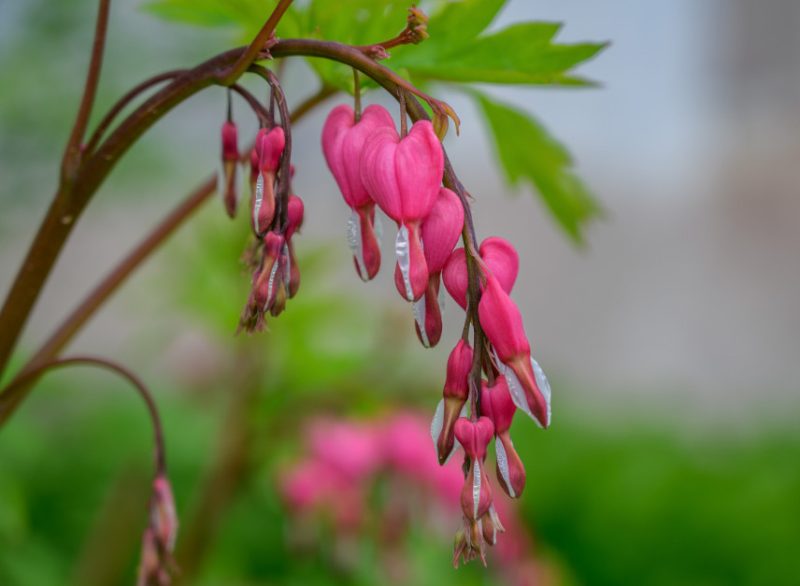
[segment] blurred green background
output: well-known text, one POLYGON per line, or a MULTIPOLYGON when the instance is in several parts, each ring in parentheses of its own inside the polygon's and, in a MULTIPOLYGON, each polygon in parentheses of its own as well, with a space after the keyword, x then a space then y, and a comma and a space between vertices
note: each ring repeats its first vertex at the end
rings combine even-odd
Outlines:
MULTIPOLYGON (((535 108, 574 150, 582 171, 609 213, 588 233, 586 250, 577 251, 531 198, 507 199, 498 171, 486 170, 491 138, 480 131, 479 114, 459 95, 451 96, 464 120, 464 134, 447 145, 477 200, 478 231, 505 235, 520 248, 523 275, 515 292, 554 390, 554 425, 545 433, 520 418, 512 432, 529 477, 517 511, 531 539, 529 557, 547 571, 531 576, 531 584, 800 585, 800 428, 797 424, 798 295, 796 175, 798 88, 777 79, 800 64, 800 51, 789 33, 773 46, 760 40, 800 19, 795 3, 770 0, 771 17, 755 14, 756 2, 658 2, 646 9, 615 0, 601 9, 578 2, 510 2, 500 22, 535 18, 567 20, 567 37, 610 38, 618 44, 585 71, 609 89, 570 93, 547 90, 531 100, 512 88, 497 94, 535 108)), ((507 584, 500 559, 452 570, 450 539, 459 517, 443 518, 441 531, 426 531, 424 508, 415 512, 400 545, 401 574, 390 573, 373 531, 364 531, 342 551, 336 531, 320 518, 304 529, 277 489, 281 472, 304 455, 304 425, 318 415, 367 420, 408 408, 431 413, 440 395, 444 361, 460 330, 460 314, 450 302, 443 341, 437 350, 423 351, 414 335, 410 312, 396 297, 387 275, 363 287, 356 279, 343 238, 345 213, 319 154, 318 132, 329 102, 297 127, 297 186, 307 205, 307 225, 297 244, 303 276, 300 294, 264 335, 233 337, 234 328, 248 289, 238 258, 249 237, 243 218, 232 224, 214 199, 110 303, 72 346, 76 351, 109 355, 137 370, 153 389, 164 417, 169 468, 182 521, 177 556, 188 584, 507 584)), ((143 408, 124 384, 102 373, 75 370, 50 374, 0 435, 0 585, 129 584, 133 581, 148 495, 152 440, 143 408)), ((7 287, 56 181, 58 157, 79 95, 93 23, 93 2, 12 1, 0 3, 0 274, 7 287)), ((189 187, 215 169, 225 92, 210 89, 158 125, 118 167, 76 230, 30 325, 16 364, 82 295, 189 187)), ((99 110, 138 80, 161 69, 194 63, 229 45, 231 30, 183 28, 158 21, 132 0, 115 2, 99 110)), ((315 87, 309 70, 298 67, 287 72, 287 90, 297 103, 315 87)))

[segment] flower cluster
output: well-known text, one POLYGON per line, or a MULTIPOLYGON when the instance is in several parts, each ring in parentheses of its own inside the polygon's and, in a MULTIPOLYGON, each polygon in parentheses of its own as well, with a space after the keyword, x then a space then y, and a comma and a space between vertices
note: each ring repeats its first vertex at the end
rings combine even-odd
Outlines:
POLYGON ((444 464, 457 447, 464 449, 466 478, 460 498, 465 526, 456 543, 456 556, 468 560, 479 557, 485 561, 484 544, 495 545, 497 532, 504 530, 493 505, 492 494, 484 466, 488 446, 494 437, 498 480, 509 497, 519 497, 525 485, 525 470, 508 433, 517 407, 545 429, 550 423, 550 387, 544 374, 533 358, 519 309, 509 295, 518 276, 519 260, 515 248, 503 238, 486 238, 475 252, 471 227, 464 229, 468 208, 465 197, 443 186, 445 161, 443 149, 430 121, 420 119, 405 133, 405 113, 401 111, 401 133, 397 132, 392 116, 382 106, 370 105, 362 113, 342 104, 330 112, 322 132, 322 149, 345 202, 352 209, 347 231, 357 273, 364 280, 373 279, 380 269, 381 255, 375 228, 377 207, 396 223, 394 282, 401 297, 412 304, 417 334, 424 347, 436 346, 442 336, 442 281, 449 294, 468 313, 463 336, 449 356, 443 398, 436 410, 431 430, 440 463, 444 464), (481 346, 474 352, 466 334, 471 323, 481 346), (466 247, 453 250, 461 236, 466 247))
MULTIPOLYGON (((355 422, 346 420, 316 419, 310 422, 304 435, 307 439, 307 454, 284 469, 279 482, 281 495, 292 513, 307 525, 319 519, 331 520, 336 535, 335 544, 344 545, 360 537, 376 539, 385 563, 392 563, 391 550, 402 546, 404 530, 411 515, 416 523, 429 522, 431 532, 446 540, 447 536, 439 531, 442 518, 447 520, 458 514, 464 476, 460 466, 454 461, 440 467, 431 453, 429 433, 424 418, 413 412, 401 412, 385 418, 355 422), (379 536, 375 537, 367 535, 373 515, 381 519, 379 536), (425 506, 424 513, 410 508, 409 504, 418 493, 425 506), (372 493, 377 487, 385 498, 377 499, 372 493)), ((497 508, 505 518, 506 537, 498 546, 498 553, 504 562, 500 568, 506 583, 521 586, 544 583, 545 568, 534 556, 531 538, 507 500, 497 500, 497 508)), ((404 583, 409 577, 400 575, 397 582, 404 583)))
MULTIPOLYGON (((467 195, 449 167, 440 138, 447 115, 458 121, 450 106, 430 98, 436 125, 418 114, 409 129, 407 100, 413 99, 406 89, 397 89, 401 110, 399 133, 392 115, 381 105, 371 105, 361 110, 357 79, 355 108, 343 104, 332 109, 323 127, 321 141, 326 162, 350 211, 347 234, 357 275, 366 282, 376 277, 381 267, 379 212, 396 224, 393 279, 400 297, 411 304, 417 337, 425 347, 434 347, 442 340, 444 291, 467 313, 462 336, 450 354, 443 394, 433 418, 432 435, 439 463, 443 465, 458 448, 463 451, 464 480, 460 498, 464 526, 455 545, 457 558, 485 560, 485 544, 494 545, 503 527, 495 508, 485 463, 490 443, 494 440, 499 485, 512 498, 519 497, 525 487, 525 470, 510 437, 511 422, 517 408, 545 429, 550 423, 550 390, 547 379, 532 356, 520 311, 510 296, 519 271, 519 257, 511 243, 493 236, 477 244, 467 195), (465 246, 456 249, 460 238, 465 246)), ((250 220, 255 243, 248 254, 252 288, 240 321, 240 330, 257 331, 265 327, 267 315, 278 316, 299 289, 300 275, 292 239, 303 223, 304 203, 292 193, 291 136, 286 101, 275 75, 261 67, 271 88, 270 105, 260 115, 262 124, 250 154, 250 220), (280 109, 280 124, 275 122, 275 104, 280 109)), ((239 156, 236 133, 230 115, 222 130, 222 155, 225 178, 224 203, 229 214, 236 212, 235 173, 239 156)), ((408 29, 423 35, 424 23, 412 10, 408 29)))

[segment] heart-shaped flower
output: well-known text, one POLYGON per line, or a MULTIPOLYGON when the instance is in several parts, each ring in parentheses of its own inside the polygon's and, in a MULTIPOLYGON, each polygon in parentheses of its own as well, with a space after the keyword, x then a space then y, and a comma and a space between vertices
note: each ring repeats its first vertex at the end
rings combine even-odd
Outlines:
POLYGON ((485 458, 487 447, 494 434, 494 427, 490 419, 486 417, 481 417, 475 422, 461 416, 455 423, 455 435, 470 460, 470 466, 461 495, 462 512, 468 519, 476 521, 487 513, 492 503, 491 490, 485 471, 483 462, 485 458))
MULTIPOLYGON (((506 292, 510 293, 517 278, 519 267, 519 259, 515 248, 505 239, 498 237, 489 237, 482 242, 478 252, 485 266, 498 280, 506 292)), ((446 289, 457 303, 465 310, 467 306, 466 295, 468 287, 468 275, 466 263, 466 254, 464 248, 458 248, 449 256, 443 271, 442 276, 446 289)))
POLYGON ((345 201, 351 207, 352 213, 349 223, 350 242, 357 271, 363 280, 371 280, 377 273, 380 266, 380 251, 374 227, 374 202, 363 184, 360 165, 362 152, 367 139, 375 129, 383 127, 394 130, 394 122, 388 111, 380 105, 371 105, 366 108, 357 122, 352 107, 344 104, 333 109, 326 120, 322 135, 322 145, 324 156, 345 201))
POLYGON ((373 199, 388 216, 397 222, 399 228, 396 244, 396 254, 404 285, 403 296, 411 302, 420 299, 427 289, 428 270, 421 239, 421 224, 430 212, 437 198, 443 175, 444 157, 441 145, 429 121, 417 121, 406 136, 401 138, 393 128, 378 128, 371 134, 364 148, 361 159, 361 175, 364 186, 373 199))
POLYGON ((495 381, 494 385, 490 386, 484 380, 481 393, 481 408, 483 413, 493 421, 497 438, 495 442, 497 477, 504 491, 512 498, 516 498, 521 495, 525 487, 526 477, 524 466, 514 447, 509 431, 516 408, 504 376, 500 375, 495 381))
POLYGON ((437 407, 431 427, 431 435, 436 446, 439 463, 444 464, 452 453, 455 441, 454 430, 455 422, 461 414, 469 395, 469 376, 473 361, 473 351, 469 343, 464 340, 460 340, 451 352, 447 362, 447 372, 443 392, 443 398, 437 407))

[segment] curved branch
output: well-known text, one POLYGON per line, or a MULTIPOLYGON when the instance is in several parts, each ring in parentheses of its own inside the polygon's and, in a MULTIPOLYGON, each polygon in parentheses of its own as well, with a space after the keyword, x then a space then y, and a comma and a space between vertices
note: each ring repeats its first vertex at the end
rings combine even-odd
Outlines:
POLYGON ((147 79, 132 88, 117 101, 109 110, 97 126, 84 147, 84 153, 92 153, 96 148, 106 131, 120 112, 134 99, 143 92, 164 81, 170 80, 186 72, 185 68, 165 72, 147 79))
POLYGON ((99 0, 98 13, 96 23, 95 33, 90 61, 84 92, 72 131, 66 146, 62 161, 62 181, 72 178, 79 164, 81 157, 81 144, 87 128, 97 90, 105 46, 110 9, 110 0, 99 0))
POLYGON ((27 372, 11 383, 7 390, 12 390, 17 386, 21 387, 38 378, 46 372, 53 369, 69 366, 78 365, 92 366, 104 369, 112 372, 127 380, 136 390, 145 403, 153 428, 155 444, 155 460, 156 476, 163 475, 166 470, 166 460, 163 433, 163 429, 158 410, 152 395, 142 381, 132 372, 123 366, 107 359, 91 356, 77 356, 60 359, 56 359, 46 362, 27 372))

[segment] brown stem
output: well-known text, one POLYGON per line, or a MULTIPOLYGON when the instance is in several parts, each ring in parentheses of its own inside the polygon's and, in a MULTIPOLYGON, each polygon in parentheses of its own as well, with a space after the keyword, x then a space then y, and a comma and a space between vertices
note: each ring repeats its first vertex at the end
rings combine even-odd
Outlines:
POLYGON ((89 67, 83 95, 72 131, 67 143, 62 162, 62 183, 71 180, 76 172, 81 158, 81 143, 86 131, 93 106, 102 65, 110 8, 110 0, 99 0, 98 12, 95 33, 89 67))
POLYGON ((158 410, 152 395, 139 377, 123 366, 113 361, 98 357, 90 356, 75 356, 71 357, 51 360, 41 364, 34 369, 22 375, 10 384, 8 389, 12 391, 15 387, 27 385, 31 381, 37 379, 47 371, 58 368, 76 365, 83 365, 101 368, 112 372, 122 377, 132 384, 145 403, 150 417, 153 428, 155 445, 155 472, 157 477, 166 473, 166 459, 163 435, 163 429, 158 410))
POLYGON ((358 70, 353 68, 354 94, 354 119, 357 124, 361 118, 362 103, 361 102, 361 88, 358 70))
POLYGON ((106 114, 100 122, 90 137, 83 149, 85 153, 92 153, 96 148, 106 131, 120 112, 134 99, 143 92, 164 81, 171 80, 187 71, 180 68, 180 70, 173 70, 162 73, 145 80, 132 88, 118 100, 106 114))
POLYGON ((283 15, 292 3, 292 0, 279 0, 278 5, 274 10, 259 32, 251 43, 241 55, 231 68, 222 75, 219 81, 223 85, 229 85, 235 82, 250 66, 257 58, 261 51, 267 48, 268 43, 274 36, 275 29, 283 15))
MULTIPOLYGON (((260 122, 260 126, 264 126, 271 121, 269 112, 259 100, 251 93, 243 87, 238 84, 234 84, 228 89, 236 92, 245 100, 256 115, 260 122)), ((231 104, 229 96, 228 107, 228 112, 227 114, 229 122, 231 119, 231 104)))

